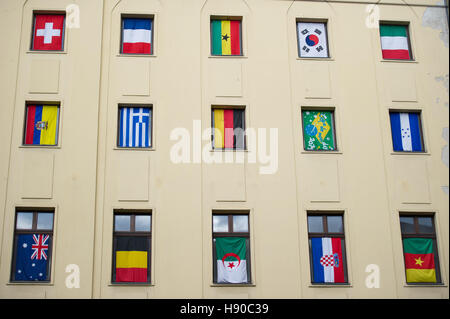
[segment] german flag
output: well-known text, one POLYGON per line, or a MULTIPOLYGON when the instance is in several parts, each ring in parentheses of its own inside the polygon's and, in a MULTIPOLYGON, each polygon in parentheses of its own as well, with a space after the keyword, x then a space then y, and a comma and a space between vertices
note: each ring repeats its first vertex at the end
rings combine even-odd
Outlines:
POLYGON ((120 236, 116 238, 115 267, 115 282, 148 282, 149 278, 148 265, 149 239, 145 237, 120 236))
POLYGON ((415 282, 421 282, 436 283, 436 274, 432 239, 426 238, 407 238, 403 240, 404 256, 407 281, 408 283, 415 282))
POLYGON ((213 136, 214 142, 213 140, 214 149, 244 149, 244 109, 212 109, 212 116, 213 136))

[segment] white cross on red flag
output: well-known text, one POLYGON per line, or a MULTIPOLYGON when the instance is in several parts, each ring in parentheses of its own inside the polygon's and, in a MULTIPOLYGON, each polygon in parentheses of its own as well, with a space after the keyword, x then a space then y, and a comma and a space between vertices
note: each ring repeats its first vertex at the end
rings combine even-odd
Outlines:
POLYGON ((63 14, 36 14, 35 16, 32 49, 35 50, 54 50, 56 51, 63 50, 64 21, 65 15, 63 14))

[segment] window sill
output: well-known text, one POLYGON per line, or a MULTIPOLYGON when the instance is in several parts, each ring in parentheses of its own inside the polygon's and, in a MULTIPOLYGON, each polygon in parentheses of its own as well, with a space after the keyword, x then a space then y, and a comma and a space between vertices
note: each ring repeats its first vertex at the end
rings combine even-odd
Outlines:
POLYGON ((406 152, 392 152, 389 154, 394 155, 403 155, 412 156, 416 155, 423 156, 430 156, 432 155, 428 152, 410 152, 404 151, 406 152))
POLYGON ((415 64, 419 63, 418 61, 414 60, 399 60, 391 59, 393 60, 385 59, 381 59, 380 62, 385 63, 383 62, 392 63, 411 63, 415 64))
POLYGON ((237 152, 235 153, 242 152, 250 152, 247 149, 243 150, 245 149, 240 150, 236 149, 210 149, 210 152, 237 152))
POLYGON ((107 285, 110 287, 153 287, 156 285, 149 283, 111 283, 107 285))
POLYGON ((444 288, 448 287, 447 285, 443 283, 429 284, 408 284, 404 283, 403 286, 404 287, 406 287, 411 288, 409 287, 415 288, 419 288, 423 287, 430 288, 430 287, 437 288, 444 288))
POLYGON ((301 151, 301 154, 332 154, 341 155, 344 153, 341 151, 301 151))
POLYGON ((25 52, 28 54, 67 54, 67 51, 48 50, 47 50, 29 50, 25 52))
POLYGON ((124 148, 118 147, 114 147, 113 150, 126 151, 156 151, 156 149, 154 148, 144 148, 128 147, 122 147, 124 148))
POLYGON ((61 146, 45 145, 20 145, 19 148, 28 149, 61 149, 61 146))
POLYGON ((117 54, 116 57, 141 57, 152 58, 156 58, 157 56, 158 55, 150 54, 117 54))
POLYGON ((55 285, 51 282, 40 282, 32 281, 28 282, 25 281, 21 282, 8 282, 7 285, 10 286, 52 286, 55 285))
POLYGON ((309 61, 335 61, 334 58, 328 57, 321 58, 313 57, 310 58, 306 57, 299 57, 295 58, 298 60, 309 61))
POLYGON ((219 59, 223 58, 228 59, 235 59, 233 58, 241 59, 245 59, 249 58, 247 56, 231 55, 209 55, 208 58, 219 59))
POLYGON ((350 284, 309 284, 308 287, 313 288, 351 288, 354 287, 350 284))
POLYGON ((256 284, 252 283, 244 284, 223 284, 214 283, 210 284, 210 287, 256 287, 256 284))

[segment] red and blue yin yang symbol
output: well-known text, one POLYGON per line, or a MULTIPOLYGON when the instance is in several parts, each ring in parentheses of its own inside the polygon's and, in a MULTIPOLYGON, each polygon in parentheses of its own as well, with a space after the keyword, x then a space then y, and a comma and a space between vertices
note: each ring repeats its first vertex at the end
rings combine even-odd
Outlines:
POLYGON ((314 46, 318 44, 319 43, 319 39, 316 35, 312 34, 311 34, 307 36, 305 40, 307 45, 310 46, 314 46))

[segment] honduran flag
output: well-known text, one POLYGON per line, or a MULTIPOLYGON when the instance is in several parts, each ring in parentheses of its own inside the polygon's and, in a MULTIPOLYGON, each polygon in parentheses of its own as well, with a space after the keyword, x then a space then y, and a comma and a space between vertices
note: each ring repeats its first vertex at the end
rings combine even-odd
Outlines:
POLYGON ((245 141, 244 132, 244 110, 240 109, 213 109, 212 112, 213 140, 214 149, 245 149, 244 143, 245 141))
POLYGON ((25 145, 57 145, 59 113, 59 107, 50 105, 27 105, 27 111, 25 129, 25 145))
POLYGON ((148 18, 124 18, 123 21, 122 48, 122 53, 145 54, 152 54, 152 20, 148 18))
POLYGON ((321 238, 311 238, 313 271, 313 283, 345 283, 344 273, 343 254, 342 255, 341 238, 330 238, 325 237, 321 238))
POLYGON ((241 40, 241 21, 237 20, 211 20, 211 39, 212 55, 242 55, 241 40))
POLYGON ((419 152, 423 151, 423 147, 420 126, 419 119, 420 113, 409 113, 391 112, 390 116, 393 144, 394 151, 400 151, 419 152))
POLYGON ((408 31, 407 26, 401 25, 380 25, 380 32, 382 53, 383 59, 402 59, 409 60, 411 59, 410 54, 408 36, 408 31))

